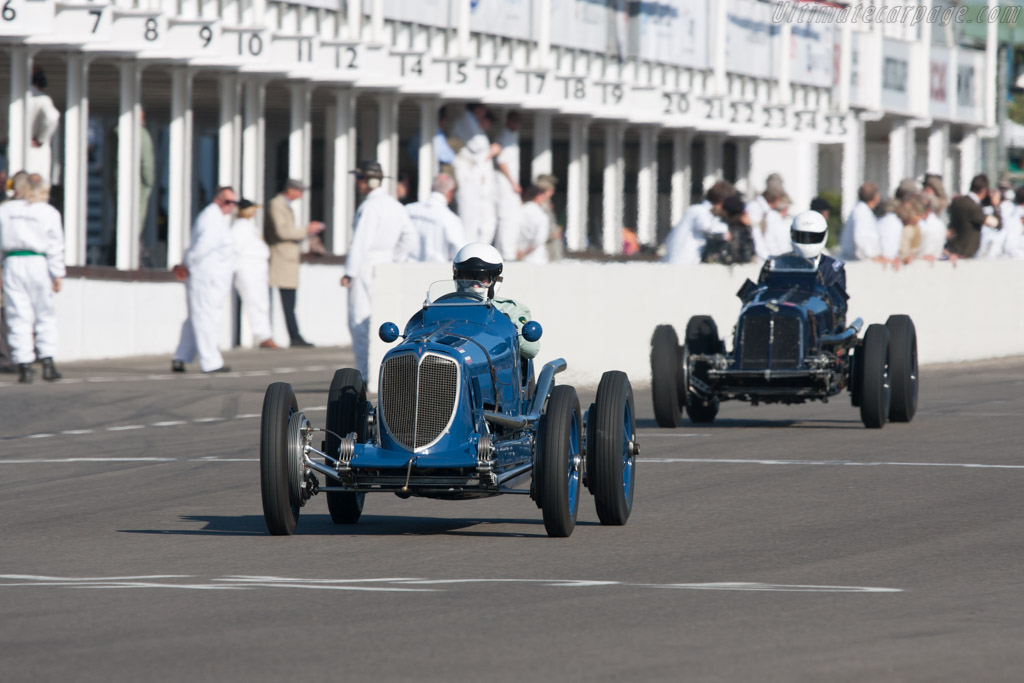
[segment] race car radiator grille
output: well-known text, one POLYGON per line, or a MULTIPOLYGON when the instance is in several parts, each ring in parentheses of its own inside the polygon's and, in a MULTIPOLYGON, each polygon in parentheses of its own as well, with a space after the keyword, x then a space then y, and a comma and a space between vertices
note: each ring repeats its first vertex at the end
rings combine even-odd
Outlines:
POLYGON ((772 338, 772 356, 771 369, 789 369, 800 366, 801 327, 800 320, 795 317, 776 315, 774 319, 774 326, 772 338))
POLYGON ((442 356, 426 355, 420 365, 415 444, 416 448, 420 448, 436 440, 448 425, 456 404, 458 372, 455 362, 442 356))
POLYGON ((791 369, 799 366, 801 361, 801 322, 799 318, 782 315, 748 315, 743 318, 740 359, 741 367, 748 369, 791 369))
POLYGON ((771 318, 767 316, 758 316, 748 315, 743 320, 741 347, 741 363, 743 367, 757 369, 768 367, 770 355, 771 331, 771 318))
POLYGON ((458 393, 458 366, 454 360, 433 354, 427 354, 419 360, 414 354, 402 354, 387 359, 382 367, 380 392, 383 421, 392 438, 406 449, 415 450, 429 445, 439 438, 448 426, 456 409, 458 393))
POLYGON ((417 356, 410 354, 391 356, 385 361, 382 370, 380 393, 383 418, 389 432, 396 441, 408 448, 412 449, 415 436, 416 401, 417 391, 417 356))

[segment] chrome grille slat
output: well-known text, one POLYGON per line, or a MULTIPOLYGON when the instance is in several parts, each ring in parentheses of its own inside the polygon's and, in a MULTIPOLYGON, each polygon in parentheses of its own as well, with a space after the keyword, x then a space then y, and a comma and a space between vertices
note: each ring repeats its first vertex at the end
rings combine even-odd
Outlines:
POLYGON ((396 441, 407 448, 412 449, 415 435, 416 391, 417 359, 413 354, 391 356, 384 364, 380 392, 384 421, 389 432, 396 441))
POLYGON ((440 436, 448 424, 455 406, 457 391, 458 370, 454 361, 436 355, 426 355, 420 364, 415 446, 421 448, 433 442, 440 436))
POLYGON ((438 354, 428 353, 421 358, 411 353, 390 356, 384 363, 381 372, 380 402, 384 426, 398 444, 410 450, 415 451, 428 447, 440 438, 449 426, 454 416, 459 390, 459 366, 455 360, 438 354))

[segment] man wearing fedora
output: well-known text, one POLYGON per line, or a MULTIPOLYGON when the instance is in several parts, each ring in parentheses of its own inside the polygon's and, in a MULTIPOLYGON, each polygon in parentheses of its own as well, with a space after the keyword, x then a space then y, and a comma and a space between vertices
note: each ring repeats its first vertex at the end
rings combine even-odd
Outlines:
POLYGON ((299 180, 289 179, 282 190, 269 202, 265 224, 265 238, 270 250, 269 273, 269 285, 279 289, 291 347, 308 347, 313 346, 300 335, 295 313, 296 294, 301 253, 301 242, 310 236, 320 233, 325 227, 323 223, 315 221, 304 227, 298 226, 292 203, 301 198, 307 187, 299 180))
POLYGON ((355 171, 357 192, 365 198, 357 210, 354 220, 354 237, 346 259, 345 274, 341 281, 342 286, 349 289, 349 325, 357 368, 364 378, 368 377, 369 328, 372 305, 370 291, 374 266, 378 264, 407 262, 418 252, 418 235, 404 207, 381 187, 383 172, 381 166, 376 160, 362 161, 355 171))

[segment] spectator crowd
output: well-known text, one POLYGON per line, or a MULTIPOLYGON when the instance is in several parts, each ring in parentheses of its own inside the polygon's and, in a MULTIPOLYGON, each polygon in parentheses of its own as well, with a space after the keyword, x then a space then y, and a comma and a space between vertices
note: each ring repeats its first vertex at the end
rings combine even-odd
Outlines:
MULTIPOLYGON (((868 182, 859 187, 858 200, 843 225, 834 254, 846 261, 874 261, 896 268, 918 260, 933 262, 937 260, 1024 258, 1024 185, 1015 191, 1008 182, 992 188, 986 175, 973 177, 969 193, 949 199, 941 177, 929 173, 921 180, 903 179, 892 198, 883 202, 878 184, 868 182)), ((702 202, 690 206, 666 239, 665 262, 681 264, 712 263, 739 264, 763 260, 789 252, 790 201, 779 175, 768 176, 764 192, 745 203, 735 187, 727 181, 718 181, 707 191, 702 202)), ((817 197, 809 207, 828 218, 836 211, 825 198, 817 197)))

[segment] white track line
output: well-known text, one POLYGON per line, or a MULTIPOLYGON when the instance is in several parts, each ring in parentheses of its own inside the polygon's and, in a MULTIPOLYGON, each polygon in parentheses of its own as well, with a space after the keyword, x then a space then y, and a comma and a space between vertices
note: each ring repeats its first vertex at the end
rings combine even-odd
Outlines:
MULTIPOLYGON (((251 419, 261 417, 261 413, 244 413, 229 417, 208 417, 194 418, 190 420, 171 420, 154 422, 147 425, 139 424, 119 425, 103 428, 102 431, 111 432, 132 431, 150 428, 161 428, 179 426, 189 424, 211 424, 241 419, 251 419)), ((22 439, 37 439, 50 438, 56 436, 80 436, 96 433, 97 429, 66 429, 58 433, 37 433, 28 435, 8 437, 0 439, 0 441, 8 441, 22 439)), ((327 411, 326 405, 303 408, 303 412, 307 413, 327 411)))
MULTIPOLYGON (((213 379, 222 378, 257 377, 278 374, 321 372, 328 370, 328 366, 318 365, 277 368, 267 370, 241 371, 223 373, 184 373, 112 376, 96 376, 81 378, 73 378, 58 380, 55 384, 102 383, 154 381, 176 379, 196 379, 209 378, 213 379)), ((0 382, 0 387, 15 386, 18 382, 0 382)))
POLYGON ((634 583, 606 580, 501 578, 497 579, 417 579, 395 578, 355 579, 315 579, 271 577, 227 576, 187 583, 175 583, 174 579, 195 579, 200 577, 176 575, 167 576, 67 578, 18 574, 0 575, 0 588, 49 587, 108 588, 162 588, 196 590, 309 589, 390 592, 430 592, 445 591, 452 587, 480 584, 516 584, 549 588, 611 589, 620 588, 732 591, 841 593, 901 593, 904 589, 879 587, 801 584, 775 584, 755 582, 671 583, 662 584, 634 583))
POLYGON ((638 462, 657 464, 674 464, 678 463, 695 464, 740 464, 775 465, 832 466, 880 467, 937 467, 987 469, 1024 469, 1024 465, 1007 465, 964 463, 902 462, 835 461, 790 460, 723 459, 706 458, 639 458, 638 462))

